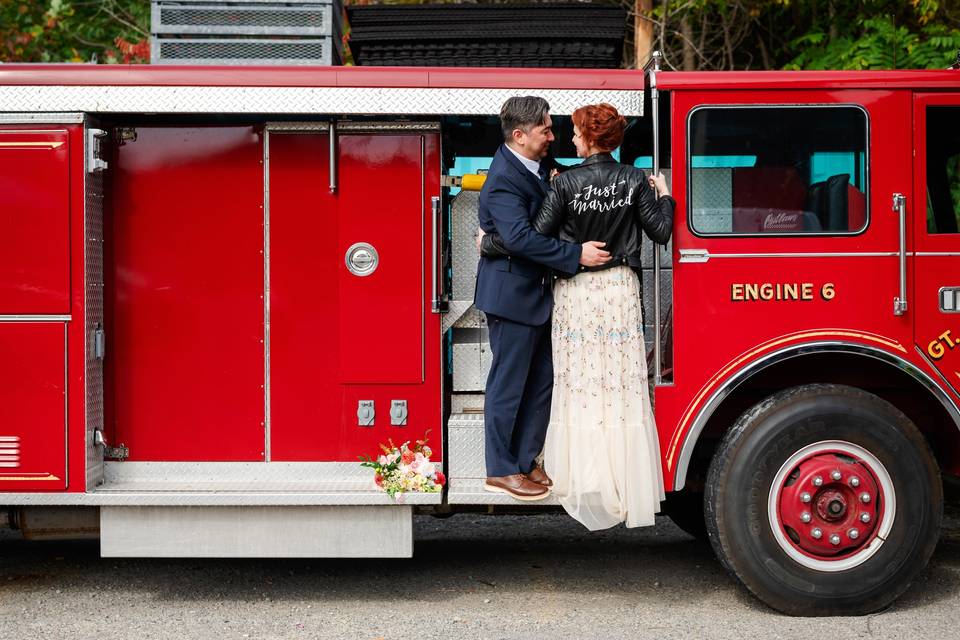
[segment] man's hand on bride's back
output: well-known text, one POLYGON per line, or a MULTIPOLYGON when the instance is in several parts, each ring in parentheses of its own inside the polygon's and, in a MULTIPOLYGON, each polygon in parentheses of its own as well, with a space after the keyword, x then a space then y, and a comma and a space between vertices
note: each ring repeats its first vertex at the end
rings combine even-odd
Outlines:
POLYGON ((610 261, 611 257, 609 252, 602 250, 606 243, 597 241, 589 241, 582 244, 582 250, 579 262, 580 265, 591 267, 600 266, 610 261))

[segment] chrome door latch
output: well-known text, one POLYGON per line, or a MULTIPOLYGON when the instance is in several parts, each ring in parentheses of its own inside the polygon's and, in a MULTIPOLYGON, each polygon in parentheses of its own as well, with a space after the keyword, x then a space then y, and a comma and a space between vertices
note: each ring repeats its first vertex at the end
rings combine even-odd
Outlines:
POLYGON ((358 426, 374 426, 375 418, 375 408, 373 400, 360 400, 358 403, 357 415, 358 421, 358 426))
POLYGON ((391 420, 391 425, 396 426, 406 426, 408 414, 407 404, 407 400, 392 400, 390 412, 391 420))

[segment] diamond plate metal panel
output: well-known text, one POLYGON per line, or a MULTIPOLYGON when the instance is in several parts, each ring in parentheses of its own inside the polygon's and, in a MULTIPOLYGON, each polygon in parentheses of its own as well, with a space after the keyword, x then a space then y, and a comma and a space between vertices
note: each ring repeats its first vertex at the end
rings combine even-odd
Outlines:
POLYGON ((458 319, 454 325, 455 328, 469 328, 474 329, 485 328, 487 327, 485 314, 471 305, 470 308, 463 313, 458 319))
MULTIPOLYGON (((4 494, 4 503, 11 505, 190 505, 197 506, 266 505, 385 505, 395 502, 372 485, 372 471, 352 463, 184 463, 108 462, 104 464, 104 484, 84 494, 4 494)), ((413 505, 442 503, 442 494, 411 494, 403 496, 403 504, 413 505)))
POLYGON ((486 384, 486 380, 492 361, 492 353, 487 340, 478 338, 477 342, 453 343, 453 392, 484 392, 486 384))
POLYGON ((692 200, 691 205, 693 227, 698 231, 704 233, 732 233, 732 169, 726 168, 702 168, 693 170, 691 181, 692 200))
MULTIPOLYGON (((447 302, 447 310, 442 317, 442 333, 446 333, 451 328, 455 326, 460 326, 461 319, 465 318, 466 315, 479 313, 473 308, 472 301, 456 300, 447 302)), ((469 319, 463 321, 469 323, 469 319)))
POLYGON ((462 393, 458 394, 456 393, 451 395, 451 410, 452 414, 466 413, 473 414, 482 414, 484 403, 484 394, 462 393))
POLYGON ((103 172, 85 172, 84 228, 85 247, 84 252, 84 315, 86 343, 85 356, 85 377, 86 487, 91 489, 103 481, 103 450, 94 444, 94 430, 103 427, 104 420, 103 403, 103 360, 96 357, 94 346, 95 330, 104 326, 104 263, 103 259, 104 189, 103 172))
POLYGON ((486 478, 485 453, 485 443, 483 414, 453 414, 448 425, 448 468, 450 477, 459 479, 468 478, 486 478))
POLYGON ((560 505, 557 499, 552 494, 541 500, 531 502, 527 501, 518 501, 505 494, 485 491, 483 487, 484 479, 450 479, 448 493, 448 504, 475 504, 498 505, 521 505, 525 507, 533 507, 542 506, 547 507, 560 505))
POLYGON ((453 276, 452 287, 452 300, 473 300, 474 296, 477 270, 479 257, 474 240, 478 227, 479 192, 469 191, 461 191, 451 202, 451 252, 453 276))
POLYGON ((79 86, 9 85, 0 87, 0 103, 6 111, 26 112, 49 111, 140 113, 255 113, 440 115, 451 114, 474 115, 497 115, 504 100, 515 95, 541 95, 550 102, 552 114, 570 115, 574 109, 584 104, 606 102, 613 104, 626 116, 642 115, 642 91, 551 90, 518 88, 509 89, 417 88, 274 87, 156 86, 79 86))

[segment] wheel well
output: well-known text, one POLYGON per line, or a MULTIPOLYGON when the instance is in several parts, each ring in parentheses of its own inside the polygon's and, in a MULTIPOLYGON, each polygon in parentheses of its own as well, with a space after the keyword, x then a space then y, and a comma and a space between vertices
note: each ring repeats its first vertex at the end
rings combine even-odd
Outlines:
POLYGON ((686 475, 685 490, 702 491, 714 452, 725 432, 743 412, 761 400, 782 389, 811 383, 835 383, 859 388, 874 394, 893 404, 915 424, 927 440, 943 473, 960 477, 960 430, 938 399, 912 375, 890 363, 857 353, 823 352, 800 355, 783 360, 755 372, 732 391, 715 410, 706 423, 695 446, 686 475))

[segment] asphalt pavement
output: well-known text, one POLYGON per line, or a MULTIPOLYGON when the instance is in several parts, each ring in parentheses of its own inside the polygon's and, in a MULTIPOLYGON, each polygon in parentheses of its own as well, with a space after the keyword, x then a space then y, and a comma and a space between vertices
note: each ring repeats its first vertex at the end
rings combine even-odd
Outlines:
POLYGON ((445 519, 417 515, 414 559, 272 560, 100 559, 97 541, 24 541, 14 532, 0 533, 0 639, 95 639, 198 638, 234 639, 313 638, 411 639, 484 638, 502 639, 611 638, 730 638, 826 638, 960 638, 956 616, 960 588, 960 515, 947 515, 940 544, 931 562, 907 593, 888 610, 865 617, 804 619, 781 616, 756 600, 722 570, 708 545, 686 535, 664 517, 653 528, 589 532, 562 513, 527 516, 456 515, 445 519))

